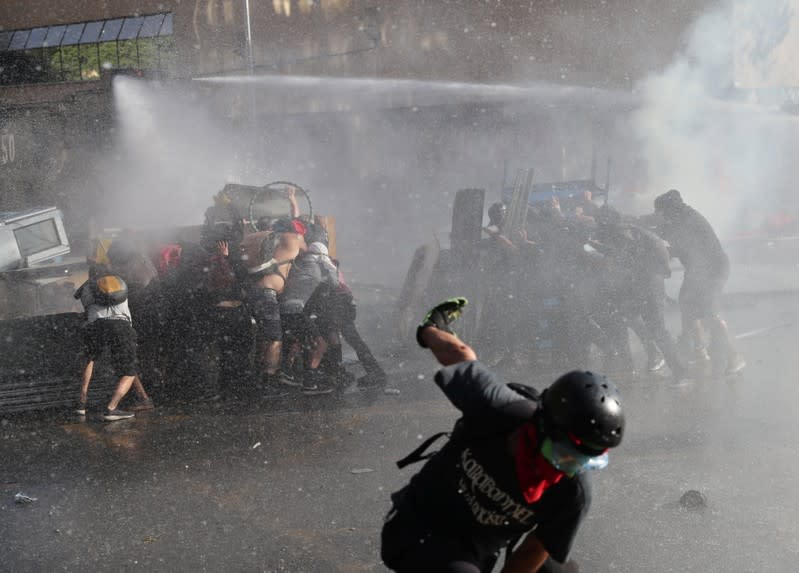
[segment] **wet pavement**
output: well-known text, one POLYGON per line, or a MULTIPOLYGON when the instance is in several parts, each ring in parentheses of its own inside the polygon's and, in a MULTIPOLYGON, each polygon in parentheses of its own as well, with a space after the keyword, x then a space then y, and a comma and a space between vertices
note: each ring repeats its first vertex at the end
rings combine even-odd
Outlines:
MULTIPOLYGON (((384 571, 379 558, 379 531, 390 492, 406 481, 415 469, 397 470, 394 463, 430 434, 450 427, 457 414, 432 385, 435 363, 420 350, 414 361, 395 365, 389 385, 401 389, 399 396, 379 392, 269 400, 210 400, 160 405, 155 412, 108 424, 91 415, 84 422, 64 412, 0 417, 0 569, 18 572, 98 570, 347 572, 384 571), (29 503, 14 503, 19 492, 36 499, 29 503)), ((619 380, 629 421, 625 443, 612 454, 610 466, 596 476, 594 505, 576 543, 574 554, 584 572, 772 572, 794 571, 799 553, 799 488, 795 416, 799 393, 796 381, 799 301, 784 295, 763 300, 739 300, 726 313, 734 333, 749 333, 739 342, 750 363, 742 375, 677 384, 652 376, 619 380), (678 503, 687 490, 697 490, 707 498, 707 508, 688 510, 678 503)))

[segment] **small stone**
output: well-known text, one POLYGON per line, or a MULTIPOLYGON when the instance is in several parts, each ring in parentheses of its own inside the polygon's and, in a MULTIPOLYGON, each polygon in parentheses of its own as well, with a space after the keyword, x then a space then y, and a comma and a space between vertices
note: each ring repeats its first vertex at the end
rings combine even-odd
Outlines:
POLYGON ((707 500, 703 493, 696 490, 687 490, 681 497, 679 501, 681 507, 691 511, 707 508, 707 500))

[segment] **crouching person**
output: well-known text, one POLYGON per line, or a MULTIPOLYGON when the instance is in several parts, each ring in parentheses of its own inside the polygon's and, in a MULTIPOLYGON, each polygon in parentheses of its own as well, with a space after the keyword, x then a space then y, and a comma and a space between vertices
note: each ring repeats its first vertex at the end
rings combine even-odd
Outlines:
POLYGON ((134 410, 152 409, 154 404, 146 392, 137 374, 137 355, 136 336, 127 302, 127 286, 119 276, 108 273, 101 266, 91 266, 88 281, 79 287, 74 296, 83 304, 86 315, 86 323, 83 329, 83 364, 79 402, 75 412, 79 415, 85 415, 87 411, 88 393, 95 361, 99 358, 104 349, 108 348, 115 372, 120 377, 117 386, 102 416, 105 421, 114 421, 133 417, 136 413, 121 410, 118 406, 133 385, 139 398, 134 410))
POLYGON ((393 506, 382 529, 382 556, 386 566, 397 572, 440 571, 475 573, 492 571, 502 549, 508 554, 502 572, 574 571, 574 564, 559 565, 566 562, 574 537, 591 504, 589 470, 602 468, 608 463, 608 449, 620 445, 624 429, 624 418, 617 390, 605 377, 588 372, 572 371, 560 377, 540 394, 535 389, 520 385, 506 385, 478 360, 474 351, 451 332, 449 325, 460 313, 467 300, 457 297, 439 305, 429 313, 417 331, 417 342, 430 350, 443 367, 435 376, 435 382, 462 414, 446 444, 432 457, 423 455, 432 438, 399 463, 400 467, 421 459, 430 458, 407 486, 392 495, 393 506))

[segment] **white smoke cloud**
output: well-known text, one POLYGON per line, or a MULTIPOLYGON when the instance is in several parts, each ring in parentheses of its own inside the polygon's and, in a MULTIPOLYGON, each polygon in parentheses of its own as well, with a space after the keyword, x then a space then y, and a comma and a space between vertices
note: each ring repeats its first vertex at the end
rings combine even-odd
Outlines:
POLYGON ((797 0, 741 0, 722 2, 695 22, 688 35, 685 48, 663 73, 647 77, 637 86, 644 103, 632 118, 632 127, 641 142, 641 154, 647 158, 650 195, 654 196, 671 188, 679 189, 688 203, 705 213, 722 235, 731 236, 754 231, 773 213, 797 208, 792 196, 792 177, 785 158, 799 152, 798 124, 795 119, 762 105, 763 93, 736 88, 736 72, 757 70, 757 85, 776 85, 788 76, 782 72, 784 43, 799 33, 797 0), (760 17, 745 17, 757 13, 760 17))

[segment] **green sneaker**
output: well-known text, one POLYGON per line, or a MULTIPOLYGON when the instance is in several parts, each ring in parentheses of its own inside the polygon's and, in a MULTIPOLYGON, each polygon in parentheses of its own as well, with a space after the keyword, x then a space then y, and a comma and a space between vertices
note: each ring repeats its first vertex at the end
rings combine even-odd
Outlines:
POLYGON ((440 303, 430 310, 425 316, 422 322, 417 329, 416 334, 417 343, 423 348, 427 348, 420 336, 422 329, 432 326, 438 329, 449 333, 453 333, 449 326, 453 322, 462 314, 462 308, 468 304, 467 298, 462 297, 453 297, 440 303))

